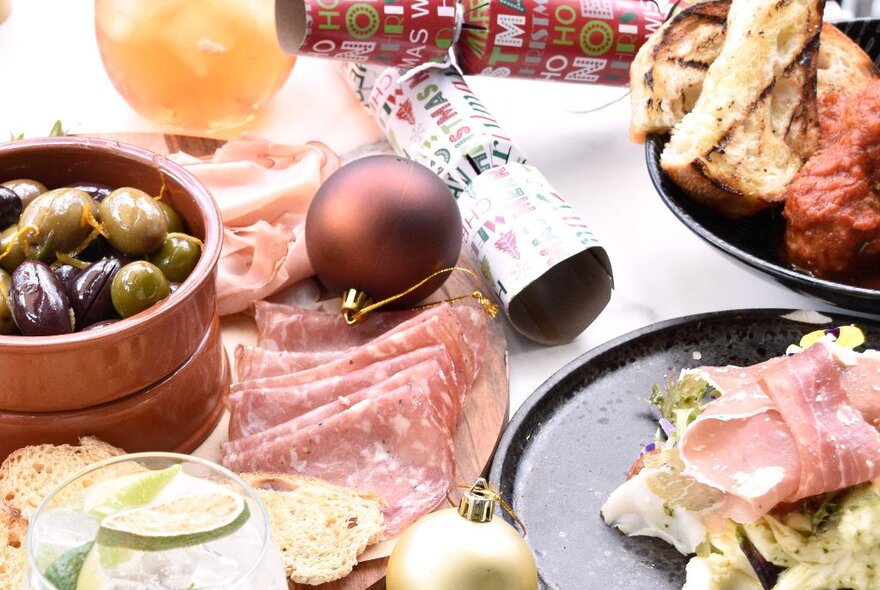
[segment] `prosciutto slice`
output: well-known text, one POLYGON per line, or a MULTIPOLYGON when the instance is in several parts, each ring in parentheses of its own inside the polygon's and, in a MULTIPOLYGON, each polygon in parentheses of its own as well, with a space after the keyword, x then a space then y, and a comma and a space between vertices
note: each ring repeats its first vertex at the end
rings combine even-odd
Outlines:
POLYGON ((816 345, 763 373, 760 385, 773 400, 796 443, 800 456, 800 477, 798 489, 787 499, 790 501, 847 487, 870 480, 880 475, 880 432, 866 422, 861 412, 852 405, 841 385, 839 374, 839 362, 825 345, 816 345))
MULTIPOLYGON (((864 417, 880 414, 880 394, 872 396, 863 377, 880 366, 876 359, 854 354, 851 364, 841 361, 827 343, 819 343, 793 357, 781 357, 750 367, 701 368, 695 371, 719 389, 721 397, 709 404, 704 412, 683 434, 680 450, 687 474, 728 494, 727 509, 730 517, 741 522, 752 522, 780 502, 793 502, 808 496, 836 490, 869 480, 880 474, 880 434, 864 417)), ((880 374, 874 374, 873 383, 880 382, 880 374)))
POLYGON ((411 318, 417 313, 410 311, 372 312, 355 324, 348 325, 340 313, 326 313, 292 307, 286 305, 262 301, 255 304, 255 316, 258 332, 257 345, 267 350, 316 352, 348 350, 363 345, 407 319, 411 318))
POLYGON ((228 468, 241 472, 261 471, 294 472, 324 479, 334 483, 372 492, 385 498, 388 504, 385 509, 386 536, 392 536, 435 507, 442 501, 454 474, 452 436, 448 429, 449 417, 444 415, 432 400, 432 392, 413 386, 402 386, 383 396, 364 400, 320 423, 315 423, 249 452, 224 457, 224 463, 228 468))

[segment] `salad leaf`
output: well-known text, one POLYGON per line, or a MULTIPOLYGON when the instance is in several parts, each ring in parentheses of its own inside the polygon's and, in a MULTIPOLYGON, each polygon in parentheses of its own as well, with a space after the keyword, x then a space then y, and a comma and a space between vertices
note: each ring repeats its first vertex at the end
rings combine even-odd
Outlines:
POLYGON ((718 392, 703 379, 692 373, 685 373, 678 379, 671 379, 665 389, 655 384, 652 389, 649 401, 659 409, 661 416, 661 428, 658 432, 658 442, 662 442, 661 433, 665 435, 665 446, 671 446, 677 443, 681 435, 690 423, 694 421, 703 411, 706 405, 718 396, 718 392))

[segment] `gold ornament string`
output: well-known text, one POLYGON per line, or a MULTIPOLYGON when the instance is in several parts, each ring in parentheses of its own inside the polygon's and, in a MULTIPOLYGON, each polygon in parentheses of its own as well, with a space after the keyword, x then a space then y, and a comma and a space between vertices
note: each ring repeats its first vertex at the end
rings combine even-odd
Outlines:
MULTIPOLYGON (((498 502, 502 507, 513 519, 518 525, 521 530, 522 537, 526 535, 526 529, 525 525, 512 508, 502 497, 499 492, 492 488, 490 483, 490 487, 486 488, 480 490, 481 494, 494 501, 498 502)), ((450 485, 446 492, 446 499, 452 507, 456 507, 455 503, 450 497, 450 491, 454 489, 464 489, 469 490, 474 486, 461 483, 450 485)))
MULTIPOLYGON (((351 290, 343 296, 342 314, 347 324, 352 325, 362 319, 370 312, 399 299, 411 293, 439 275, 457 270, 465 272, 477 283, 478 279, 477 275, 469 269, 458 266, 453 266, 436 271, 404 291, 375 303, 365 300, 363 296, 349 297, 348 295, 351 290)), ((470 293, 453 297, 441 301, 422 304, 411 308, 415 310, 423 309, 439 305, 444 302, 453 303, 469 298, 475 298, 491 318, 495 318, 499 312, 499 307, 485 296, 478 288, 470 293)))

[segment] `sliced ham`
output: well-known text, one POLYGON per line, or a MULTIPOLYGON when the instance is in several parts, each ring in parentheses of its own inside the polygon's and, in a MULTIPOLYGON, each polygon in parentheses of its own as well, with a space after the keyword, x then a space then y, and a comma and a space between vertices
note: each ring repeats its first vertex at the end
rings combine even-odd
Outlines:
POLYGON ((184 154, 173 154, 172 159, 183 165, 205 185, 218 203, 224 224, 224 236, 217 276, 218 311, 221 315, 244 311, 251 303, 314 274, 308 259, 303 238, 305 214, 318 187, 339 165, 339 159, 328 147, 316 142, 305 145, 285 145, 254 137, 247 137, 241 140, 228 142, 209 159, 200 159, 184 154))
POLYGON ((308 369, 331 362, 346 354, 350 350, 310 352, 293 352, 268 350, 257 346, 239 345, 235 349, 236 382, 244 381, 287 374, 308 369))
POLYGON ((449 432, 454 432, 460 412, 458 395, 448 375, 448 358, 443 351, 435 348, 432 356, 441 355, 437 358, 430 358, 417 363, 367 387, 332 398, 326 403, 304 413, 290 415, 283 407, 271 421, 276 422, 274 426, 227 443, 223 445, 223 455, 233 462, 238 454, 252 451, 276 440, 290 435, 312 424, 318 424, 366 399, 378 398, 404 386, 432 392, 432 402, 440 406, 438 410, 450 421, 445 425, 449 432), (279 417, 289 415, 289 419, 279 417))
POLYGON ((330 376, 306 383, 245 390, 237 392, 229 397, 227 402, 230 413, 229 440, 235 440, 257 433, 287 421, 340 398, 350 396, 358 391, 388 379, 414 365, 426 361, 436 361, 445 372, 460 396, 462 390, 466 393, 469 381, 456 381, 451 358, 440 343, 404 353, 360 368, 348 373, 330 376))
POLYGON ((299 473, 321 478, 337 484, 372 492, 385 498, 387 505, 385 510, 386 536, 391 537, 443 501, 454 474, 452 437, 446 425, 449 421, 432 401, 432 392, 405 385, 384 396, 364 400, 318 424, 314 424, 256 449, 223 459, 228 468, 241 472, 263 471, 299 473))
POLYGON ((880 413, 880 396, 870 383, 880 383, 880 361, 865 355, 845 354, 837 347, 840 356, 852 356, 851 362, 840 361, 829 343, 818 343, 806 351, 790 357, 779 357, 751 367, 706 367, 695 370, 722 393, 685 432, 679 447, 686 473, 703 483, 728 493, 727 510, 730 517, 741 522, 752 522, 780 502, 793 502, 808 496, 836 490, 869 480, 880 474, 880 434, 866 419, 874 421, 880 413))
POLYGON ((363 319, 352 325, 348 325, 340 313, 328 313, 301 309, 281 304, 266 302, 257 302, 254 307, 258 333, 257 345, 267 350, 316 352, 348 350, 363 345, 415 315, 413 311, 383 312, 377 311, 366 315, 363 319))

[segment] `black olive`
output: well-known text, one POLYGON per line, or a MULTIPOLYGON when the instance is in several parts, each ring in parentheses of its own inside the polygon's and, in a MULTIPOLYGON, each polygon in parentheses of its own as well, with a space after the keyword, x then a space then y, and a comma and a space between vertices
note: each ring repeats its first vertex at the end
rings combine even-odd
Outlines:
POLYGON ((4 228, 17 222, 22 211, 22 199, 12 189, 4 186, 0 186, 0 228, 4 228))
POLYGON ((55 276, 57 276, 66 292, 67 292, 76 276, 81 270, 69 264, 62 264, 54 269, 55 276))
POLYGON ((26 260, 19 265, 12 274, 9 296, 13 318, 20 331, 27 336, 42 336, 71 333, 74 325, 69 299, 64 291, 60 281, 47 264, 34 260, 26 260))
POLYGON ((76 319, 76 328, 80 330, 94 323, 117 317, 111 297, 111 287, 113 278, 122 266, 131 261, 115 257, 111 257, 93 263, 78 273, 67 291, 76 319))
POLYGON ((76 188, 88 194, 98 203, 99 203, 114 190, 111 186, 102 183, 81 181, 68 184, 65 187, 76 188))

